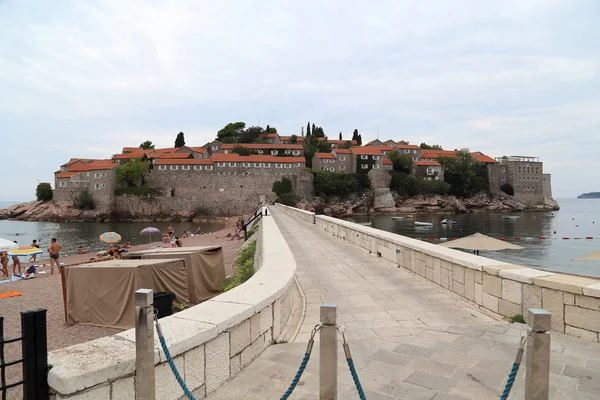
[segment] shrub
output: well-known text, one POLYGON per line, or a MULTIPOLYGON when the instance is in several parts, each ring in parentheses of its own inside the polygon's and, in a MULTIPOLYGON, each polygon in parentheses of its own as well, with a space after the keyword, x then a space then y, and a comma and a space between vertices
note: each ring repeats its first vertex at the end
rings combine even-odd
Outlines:
POLYGON ((500 188, 502 192, 503 192, 511 196, 514 196, 514 189, 512 185, 508 183, 503 183, 500 188))
POLYGON ((227 281, 223 291, 228 291, 242 284, 252 277, 254 273, 254 257, 256 249, 256 241, 252 241, 245 248, 241 249, 234 263, 234 264, 237 269, 237 273, 235 274, 227 281))
POLYGON ((252 225, 251 225, 250 229, 247 230, 247 235, 246 240, 248 239, 255 234, 259 227, 259 225, 258 220, 262 217, 258 217, 257 220, 253 221, 252 225))
POLYGON ((46 202, 52 200, 53 196, 52 188, 50 184, 51 183, 42 182, 37 185, 36 192, 36 196, 37 200, 46 202))
POLYGON ((276 201, 279 203, 289 206, 295 207, 296 205, 296 199, 294 194, 292 193, 285 193, 277 197, 276 201))
POLYGON ((370 180, 367 174, 362 173, 354 174, 344 174, 325 171, 313 171, 314 177, 314 188, 316 196, 325 197, 336 196, 342 198, 348 197, 351 194, 361 192, 366 189, 370 188, 370 180))
POLYGON ((91 194, 86 190, 80 192, 78 196, 74 199, 74 205, 73 203, 74 208, 82 210, 91 210, 95 209, 95 206, 91 194))
POLYGON ((427 181, 423 178, 403 173, 392 173, 392 180, 390 184, 390 189, 395 191, 404 196, 427 195, 446 195, 450 190, 450 185, 444 181, 436 180, 427 181))
POLYGON ((292 183, 290 179, 284 177, 279 181, 275 181, 272 186, 272 191, 278 196, 276 201, 282 204, 293 206, 295 205, 295 196, 293 190, 292 183))

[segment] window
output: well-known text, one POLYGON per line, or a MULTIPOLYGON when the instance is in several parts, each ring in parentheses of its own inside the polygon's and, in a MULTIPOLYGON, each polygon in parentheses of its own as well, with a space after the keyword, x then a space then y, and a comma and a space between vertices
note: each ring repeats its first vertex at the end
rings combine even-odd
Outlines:
POLYGON ((330 159, 329 163, 330 162, 331 163, 335 163, 336 160, 334 159, 330 159))
POLYGON ((159 165, 158 168, 160 170, 167 170, 167 166, 165 165, 159 165))
POLYGON ((361 159, 364 160, 368 160, 368 155, 361 155, 361 159))
POLYGON ((285 150, 285 154, 289 155, 291 152, 290 150, 285 150))
POLYGON ((210 147, 212 148, 210 149, 215 150, 219 150, 219 146, 218 145, 214 145, 210 147))
POLYGON ((379 169, 380 168, 379 164, 373 164, 372 169, 379 169))
POLYGON ((506 172, 506 168, 504 166, 502 169, 502 173, 505 173, 506 172))
POLYGON ((60 187, 65 187, 67 186, 67 182, 65 181, 61 181, 59 184, 60 187))
POLYGON ((519 169, 519 173, 521 173, 521 167, 517 168, 519 169))
POLYGON ((328 170, 330 170, 330 172, 335 172, 335 167, 332 167, 328 170))
POLYGON ((276 150, 272 150, 271 153, 271 155, 275 155, 274 156, 278 155, 278 151, 276 150))
POLYGON ((195 165, 194 168, 194 170, 202 170, 202 166, 200 165, 195 165))
POLYGON ((95 173, 95 176, 94 176, 96 179, 101 178, 101 174, 99 173, 95 173))
POLYGON ((427 168, 427 175, 434 175, 435 171, 434 168, 427 168))
POLYGON ((344 156, 340 156, 339 159, 341 161, 345 161, 346 159, 346 157, 344 156))
POLYGON ((213 166, 212 165, 208 165, 204 168, 207 170, 213 170, 213 166))
POLYGON ((286 163, 285 166, 285 168, 291 168, 291 164, 290 163, 286 163))
POLYGON ((188 165, 183 165, 182 168, 182 170, 190 170, 190 166, 188 165))
POLYGON ((281 168, 281 165, 283 164, 277 163, 275 164, 275 168, 281 168))
POLYGON ((106 188, 106 184, 96 184, 95 186, 95 190, 101 190, 106 188))
POLYGON ((296 163, 297 168, 298 167, 302 167, 302 163, 296 163))
POLYGON ((324 163, 329 163, 329 159, 324 159, 324 163))
POLYGON ((225 163, 223 162, 218 162, 217 165, 217 167, 225 167, 225 163))
POLYGON ((263 154, 263 150, 258 150, 257 153, 259 154, 263 154))
POLYGON ((505 176, 502 176, 501 178, 501 182, 502 180, 504 183, 505 179, 505 176))
POLYGON ((263 166, 263 168, 271 168, 271 163, 264 163, 263 166))
POLYGON ((102 172, 102 177, 106 177, 107 175, 107 174, 105 171, 103 174, 102 172))
POLYGON ((176 165, 171 165, 170 168, 170 170, 178 170, 178 166, 176 165))
POLYGON ((340 170, 344 170, 347 168, 344 166, 340 166, 339 168, 340 170))
POLYGON ((361 167, 363 169, 368 169, 368 165, 366 164, 362 164, 361 167))
POLYGON ((258 163, 254 163, 254 167, 257 168, 261 167, 260 166, 260 164, 258 163))
POLYGON ((374 160, 377 160, 381 157, 379 156, 372 156, 373 161, 374 160))
POLYGON ((86 176, 89 177, 90 176, 90 172, 86 172, 86 176))
POLYGON ((298 150, 294 150, 293 153, 293 155, 299 155, 300 153, 300 151, 298 150))
POLYGON ((234 163, 230 162, 229 165, 229 167, 236 167, 237 163, 233 162, 234 163))

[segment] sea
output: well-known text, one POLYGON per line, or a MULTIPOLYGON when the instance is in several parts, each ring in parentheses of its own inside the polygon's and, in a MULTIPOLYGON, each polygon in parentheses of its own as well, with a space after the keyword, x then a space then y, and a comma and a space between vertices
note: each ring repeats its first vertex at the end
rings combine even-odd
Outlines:
POLYGON ((576 258, 600 250, 600 199, 558 199, 561 210, 550 212, 517 212, 462 214, 414 214, 409 219, 405 214, 401 220, 394 220, 392 215, 358 216, 348 219, 360 223, 371 222, 371 227, 438 244, 453 238, 460 238, 478 232, 497 238, 504 238, 523 247, 521 250, 512 250, 480 252, 481 256, 519 265, 540 269, 589 276, 600 277, 600 261, 572 261, 576 258), (414 221, 429 222, 434 224, 430 227, 414 226, 414 221), (441 224, 444 218, 458 221, 451 227, 441 224), (517 215, 521 217, 517 220, 502 219, 506 215, 517 215))
MULTIPOLYGON (((225 227, 225 221, 195 222, 70 222, 39 222, 0 220, 0 237, 8 240, 17 241, 19 245, 30 245, 33 239, 37 240, 44 252, 49 245, 51 238, 56 237, 63 247, 62 256, 74 255, 80 245, 89 251, 99 251, 107 249, 108 245, 98 239, 103 232, 116 232, 120 234, 123 242, 129 241, 134 245, 147 243, 151 240, 156 241, 160 240, 159 236, 143 236, 138 233, 143 229, 150 226, 166 232, 168 226, 173 226, 176 235, 181 234, 188 229, 194 233, 198 227, 204 232, 215 232, 225 227)), ((19 202, 0 202, 0 209, 8 207, 19 202)))

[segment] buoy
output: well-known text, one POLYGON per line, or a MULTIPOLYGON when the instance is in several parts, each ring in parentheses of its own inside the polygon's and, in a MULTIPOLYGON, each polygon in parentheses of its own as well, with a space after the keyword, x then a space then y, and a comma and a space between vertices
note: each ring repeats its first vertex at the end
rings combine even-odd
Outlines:
POLYGON ((575 237, 572 239, 577 240, 582 239, 579 237, 575 237))
POLYGON ((545 237, 543 236, 541 236, 537 239, 541 240, 545 240, 545 237))
POLYGON ((506 241, 506 238, 502 237, 500 237, 499 240, 506 241))
POLYGON ((569 240, 569 238, 567 237, 563 237, 563 240, 569 240))
POLYGON ((429 241, 433 241, 436 239, 432 238, 428 238, 429 241))
POLYGON ((587 239, 593 239, 593 237, 589 236, 587 237, 585 238, 587 239))
POLYGON ((518 237, 513 238, 514 241, 518 241, 521 239, 518 237))

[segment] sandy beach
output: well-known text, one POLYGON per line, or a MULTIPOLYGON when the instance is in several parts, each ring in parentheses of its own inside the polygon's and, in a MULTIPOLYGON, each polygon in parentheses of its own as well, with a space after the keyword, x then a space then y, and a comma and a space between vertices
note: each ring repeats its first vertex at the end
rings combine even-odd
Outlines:
MULTIPOLYGON (((37 274, 37 278, 0 284, 0 293, 14 291, 22 292, 21 296, 0 299, 0 313, 4 318, 4 338, 12 338, 21 336, 20 319, 20 312, 40 308, 47 309, 47 321, 48 351, 54 350, 120 332, 117 329, 78 325, 70 326, 65 323, 60 275, 56 270, 50 276, 50 267, 45 267, 38 270, 45 274, 37 274)), ((232 240, 227 234, 234 234, 237 217, 227 219, 226 227, 219 231, 182 239, 184 247, 210 245, 219 245, 223 247, 226 276, 234 274, 233 263, 244 240, 232 240)), ((21 342, 7 344, 5 348, 7 362, 21 357, 21 342)), ((60 262, 70 265, 74 265, 88 261, 96 254, 83 254, 61 258, 60 262)), ((7 367, 7 383, 11 383, 20 379, 22 366, 7 367)), ((131 247, 129 251, 147 249, 153 246, 171 247, 158 241, 152 243, 131 247)), ((21 388, 8 390, 8 398, 21 398, 21 388)), ((49 264, 49 260, 42 258, 34 264, 49 264)), ((23 262, 23 272, 27 269, 27 264, 23 262)), ((12 274, 12 261, 8 271, 12 274)))

